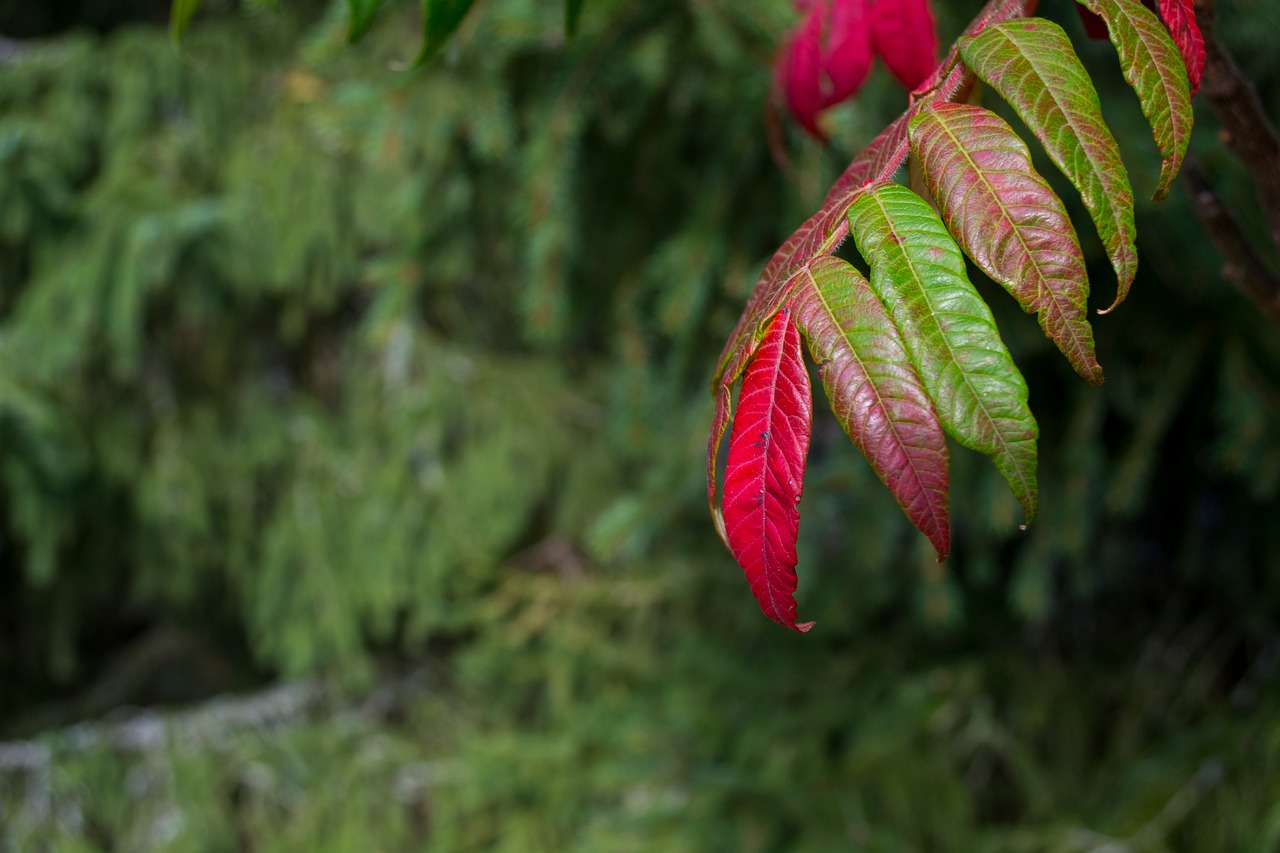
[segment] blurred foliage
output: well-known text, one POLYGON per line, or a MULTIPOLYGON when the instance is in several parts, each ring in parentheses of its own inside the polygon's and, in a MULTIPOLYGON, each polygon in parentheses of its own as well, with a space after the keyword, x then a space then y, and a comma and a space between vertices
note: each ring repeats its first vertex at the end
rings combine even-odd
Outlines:
MULTIPOLYGON (((976 454, 954 453, 956 556, 939 567, 826 412, 818 413, 801 548, 801 609, 819 622, 813 634, 794 638, 762 618, 706 515, 702 466, 710 367, 762 262, 815 204, 845 158, 902 106, 882 76, 835 120, 844 149, 822 152, 791 135, 794 181, 770 162, 763 127, 771 51, 793 14, 784 0, 590 2, 570 43, 558 2, 485 0, 430 67, 410 72, 421 24, 413 3, 388 3, 361 46, 348 47, 345 2, 198 19, 178 52, 159 25, 20 43, 0 64, 0 735, 0 850, 529 850, 1275 850, 1280 838, 1280 566, 1272 528, 1280 477, 1280 337, 1217 275, 1219 266, 1183 200, 1140 210, 1141 276, 1127 305, 1095 324, 1108 384, 1088 388, 998 288, 981 284, 1031 389, 1042 432, 1042 517, 1027 534, 995 470, 976 454), (279 679, 318 679, 323 697, 299 710, 130 732, 128 705, 203 702, 279 679), (386 685, 421 666, 430 677, 382 702, 386 685)), ((1086 45, 1139 191, 1154 184, 1154 150, 1106 48, 1086 45)), ((1277 116, 1279 27, 1261 1, 1219 14, 1277 116)), ((1250 186, 1200 113, 1196 152, 1246 217, 1250 186)), ((1082 226, 1100 304, 1111 301, 1105 257, 1082 226)), ((977 3, 945 7, 949 39, 977 3)), ((1046 13, 1077 29, 1068 5, 1045 2, 1046 13)))

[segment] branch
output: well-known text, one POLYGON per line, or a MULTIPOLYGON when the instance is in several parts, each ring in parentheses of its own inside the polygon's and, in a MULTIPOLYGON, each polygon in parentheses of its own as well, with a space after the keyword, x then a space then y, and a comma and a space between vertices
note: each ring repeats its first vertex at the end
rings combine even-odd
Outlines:
POLYGON ((18 771, 41 774, 57 764, 60 756, 105 747, 122 752, 152 753, 178 746, 185 749, 220 745, 243 731, 269 732, 290 730, 318 715, 348 718, 367 724, 387 719, 410 695, 429 689, 430 679, 425 670, 417 670, 384 681, 357 704, 334 703, 339 694, 319 678, 275 684, 251 695, 217 697, 195 707, 173 711, 131 709, 125 720, 84 722, 24 740, 0 742, 0 773, 18 771))
POLYGON ((1276 326, 1280 326, 1280 279, 1273 275, 1244 235, 1239 223, 1210 183, 1198 161, 1188 157, 1184 162, 1182 177, 1190 192, 1192 205, 1224 262, 1221 273, 1222 277, 1255 302, 1263 314, 1276 326))
POLYGON ((1268 119, 1256 94, 1234 61, 1218 41, 1214 13, 1214 0, 1196 0, 1195 6, 1198 22, 1205 42, 1206 60, 1201 90, 1221 122, 1223 139, 1250 172, 1274 244, 1280 251, 1280 138, 1268 119))

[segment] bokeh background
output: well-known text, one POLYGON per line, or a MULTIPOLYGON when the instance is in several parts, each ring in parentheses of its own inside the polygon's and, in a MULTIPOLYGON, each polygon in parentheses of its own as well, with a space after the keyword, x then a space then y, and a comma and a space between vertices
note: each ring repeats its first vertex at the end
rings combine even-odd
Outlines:
MULTIPOLYGON (((1041 518, 1023 534, 1016 504, 986 459, 954 449, 954 557, 939 566, 817 397, 814 446, 802 509, 800 612, 818 627, 797 637, 764 619, 706 515, 703 459, 714 361, 764 260, 815 207, 844 162, 906 103, 883 70, 833 119, 826 151, 783 124, 791 176, 769 156, 769 64, 795 14, 787 0, 590 0, 573 41, 553 0, 481 0, 437 61, 414 70, 422 17, 415 3, 389 0, 365 41, 349 46, 345 2, 208 2, 179 49, 169 40, 165 0, 0 3, 0 851, 967 851, 1276 851, 1280 842, 1280 332, 1230 285, 1180 186, 1166 203, 1139 202, 1140 275, 1128 303, 1095 323, 1106 386, 1088 387, 999 288, 978 281, 1027 380, 1041 429, 1041 518)), ((1108 44, 1084 43, 1070 2, 1045 0, 1041 12, 1066 26, 1095 75, 1141 200, 1159 172, 1153 142, 1108 44)), ((1271 0, 1218 0, 1220 30, 1274 118, 1280 118, 1280 13, 1271 0)), ((1193 150, 1261 247, 1266 245, 1247 170, 1224 147, 1200 101, 1193 150)), ((1111 303, 1113 280, 1088 220, 1065 187, 1090 261, 1096 308, 1111 303)), ((934 0, 947 44, 981 3, 934 0)))

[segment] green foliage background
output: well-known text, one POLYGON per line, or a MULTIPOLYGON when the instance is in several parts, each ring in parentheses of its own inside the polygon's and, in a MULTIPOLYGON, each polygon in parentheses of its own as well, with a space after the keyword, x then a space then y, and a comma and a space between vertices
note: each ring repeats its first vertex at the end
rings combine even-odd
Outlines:
MULTIPOLYGON (((1027 379, 1042 433, 1042 517, 1023 535, 1017 505, 984 459, 954 452, 956 556, 939 567, 827 413, 819 411, 802 519, 800 611, 819 626, 795 637, 764 620, 706 517, 703 473, 710 368, 763 261, 816 204, 846 157, 902 107, 884 72, 836 121, 830 153, 788 134, 794 181, 771 162, 763 128, 772 51, 793 16, 784 0, 592 1, 571 43, 557 2, 485 0, 433 65, 410 71, 420 20, 411 3, 388 3, 364 43, 347 45, 345 4, 287 3, 198 19, 179 52, 159 21, 14 43, 0 72, 0 851, 173 850, 825 851, 830 850, 1274 850, 1280 843, 1280 565, 1274 523, 1280 477, 1280 337, 1227 284, 1183 197, 1139 210, 1142 271, 1128 304, 1095 324, 1108 384, 1089 388, 997 287, 980 284, 1027 379)), ((1280 114, 1280 22, 1265 0, 1219 1, 1223 29, 1275 116, 1280 114)), ((1141 194, 1159 171, 1146 127, 1106 45, 1082 44, 1141 194)), ((1246 172, 1222 148, 1202 107, 1194 149, 1246 218, 1255 221, 1246 172)), ((1100 306, 1112 297, 1105 256, 1077 210, 1100 306)), ((948 40, 978 3, 939 3, 948 40)), ((1044 12, 1080 34, 1069 4, 1046 2, 1044 12)))

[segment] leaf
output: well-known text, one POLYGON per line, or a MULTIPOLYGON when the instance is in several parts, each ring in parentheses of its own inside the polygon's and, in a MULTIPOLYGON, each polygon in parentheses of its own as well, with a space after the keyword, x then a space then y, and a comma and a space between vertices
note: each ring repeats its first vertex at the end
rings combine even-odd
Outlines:
POLYGON ((433 59, 457 28, 473 4, 473 0, 423 0, 423 43, 415 64, 420 66, 433 59))
POLYGON ((781 625, 802 632, 808 631, 814 623, 796 624, 796 545, 805 462, 808 450, 812 415, 811 389, 802 357, 799 333, 788 308, 782 309, 771 322, 745 375, 732 430, 725 476, 724 527, 731 552, 744 571, 763 613, 781 625))
POLYGON ((1051 159, 1080 193, 1100 235, 1118 279, 1117 297, 1108 312, 1124 300, 1137 270, 1132 190, 1115 140, 1103 120, 1096 90, 1061 28, 1048 21, 1032 18, 989 27, 974 38, 962 37, 958 43, 965 62, 1011 105, 1044 146, 1051 159))
POLYGON ((823 58, 823 65, 831 90, 824 99, 824 106, 831 106, 843 101, 858 91, 869 74, 873 58, 871 36, 866 19, 866 0, 834 0, 831 13, 830 32, 823 58))
POLYGON ((575 37, 577 33, 580 19, 585 0, 565 0, 565 29, 567 37, 571 39, 575 37))
POLYGON ((909 123, 910 144, 929 191, 938 206, 948 229, 972 261, 991 278, 1001 284, 1027 312, 1036 312, 1046 334, 1066 356, 1079 374, 1094 384, 1102 383, 1102 370, 1095 357, 1093 335, 1087 319, 1086 306, 1089 287, 1084 259, 1073 227, 1063 203, 1033 167, 1028 147, 998 115, 974 105, 941 103, 929 105, 909 123))
MULTIPOLYGON (((718 385, 733 385, 758 345, 762 329, 786 300, 802 268, 814 259, 834 252, 848 235, 847 211, 857 195, 870 185, 890 180, 908 155, 907 123, 926 101, 917 99, 893 122, 856 155, 828 193, 821 208, 800 226, 774 254, 757 280, 747 304, 721 354, 712 382, 712 392, 719 396, 718 385)), ((973 73, 959 59, 959 50, 954 46, 921 88, 929 92, 935 101, 967 96, 974 80, 973 73)), ((978 32, 987 27, 1027 14, 1038 0, 994 0, 970 25, 969 32, 978 32)))
POLYGON ((349 20, 348 40, 352 43, 356 42, 366 34, 384 0, 348 0, 349 20))
POLYGON ((868 0, 871 37, 874 47, 896 79, 909 91, 915 90, 928 77, 937 64, 938 46, 934 21, 927 0, 868 0))
POLYGON ((1205 44, 1195 16, 1193 0, 1160 0, 1160 13, 1182 57, 1189 81, 1190 94, 1194 95, 1199 89, 1206 59, 1205 44))
POLYGON ((185 34, 191 22, 201 6, 202 0, 172 0, 170 18, 170 36, 175 41, 180 41, 185 34))
POLYGON ((1186 69, 1177 47, 1158 18, 1136 0, 1077 0, 1080 4, 1103 17, 1107 21, 1109 36, 1119 55, 1124 76, 1139 97, 1142 110, 1149 122, 1162 157, 1162 167, 1154 199, 1161 200, 1167 196, 1171 182, 1180 169, 1190 138, 1193 121, 1186 69))
POLYGON ((942 427, 920 379, 908 359, 905 344, 888 313, 859 272, 846 261, 829 256, 813 262, 790 303, 798 326, 807 340, 810 355, 819 367, 828 399, 839 422, 916 527, 930 539, 941 561, 950 551, 950 534, 948 514, 948 452, 942 427))
POLYGON ((884 184, 859 196, 849 212, 851 231, 858 248, 871 267, 871 285, 905 339, 907 351, 933 403, 944 429, 963 446, 991 456, 1025 511, 1027 525, 1033 520, 1037 509, 1036 453, 1037 426, 1027 404, 1027 387, 1000 338, 991 313, 966 277, 964 257, 939 217, 925 201, 900 184, 884 184))
POLYGON ((815 122, 824 105, 824 96, 822 90, 822 40, 824 3, 815 3, 799 27, 785 43, 775 70, 775 81, 789 110, 801 126, 814 137, 821 140, 825 138, 815 122))

